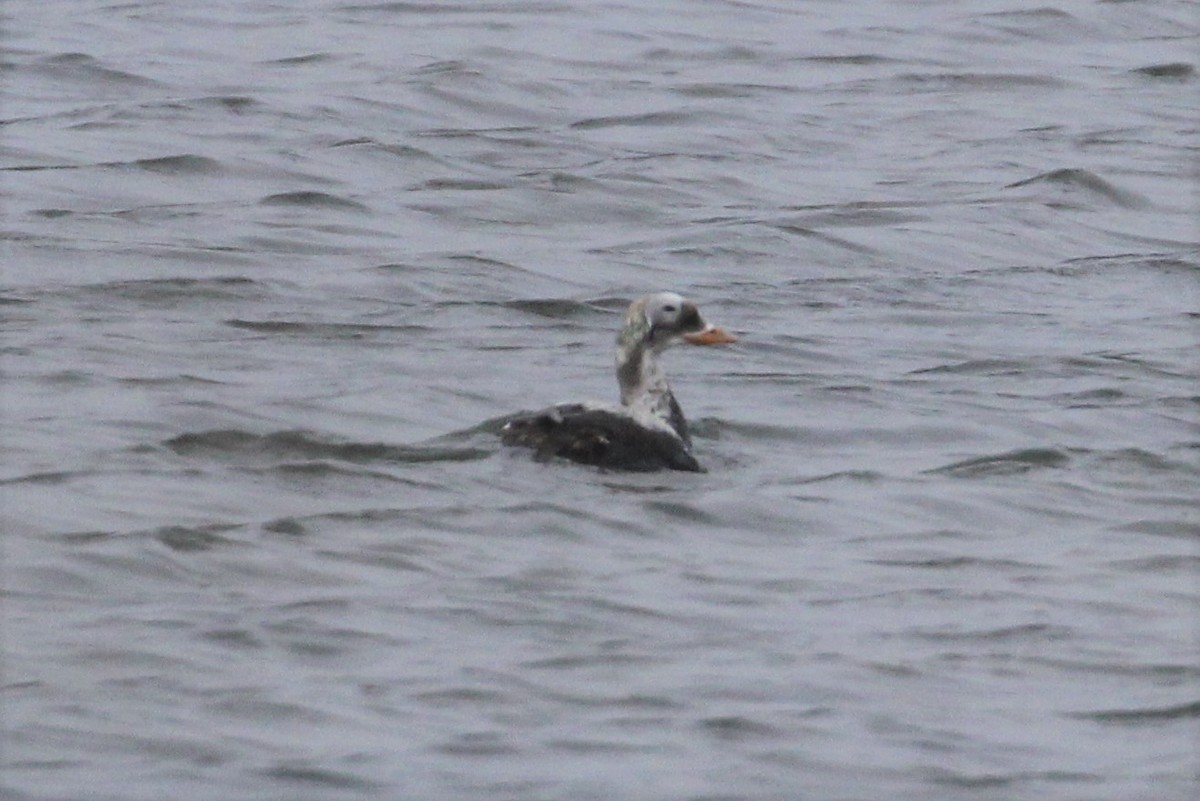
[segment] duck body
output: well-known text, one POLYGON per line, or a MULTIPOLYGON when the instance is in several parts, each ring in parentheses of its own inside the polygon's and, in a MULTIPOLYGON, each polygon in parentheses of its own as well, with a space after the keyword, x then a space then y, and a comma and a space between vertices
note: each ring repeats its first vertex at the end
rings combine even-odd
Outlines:
POLYGON ((666 380, 657 357, 667 348, 681 341, 702 346, 736 341, 731 335, 704 322, 695 306, 675 293, 665 292, 637 299, 630 306, 617 339, 616 369, 621 398, 620 405, 593 403, 560 403, 537 412, 517 414, 508 420, 500 433, 503 444, 532 448, 540 461, 558 457, 604 469, 646 472, 667 469, 695 472, 704 472, 690 450, 692 446, 686 419, 666 380))
POLYGON ((563 403, 535 413, 518 415, 506 423, 501 435, 503 444, 530 447, 535 451, 535 458, 542 461, 557 457, 606 469, 646 472, 668 469, 696 472, 704 472, 691 452, 691 442, 669 426, 638 419, 625 409, 584 403, 563 403))

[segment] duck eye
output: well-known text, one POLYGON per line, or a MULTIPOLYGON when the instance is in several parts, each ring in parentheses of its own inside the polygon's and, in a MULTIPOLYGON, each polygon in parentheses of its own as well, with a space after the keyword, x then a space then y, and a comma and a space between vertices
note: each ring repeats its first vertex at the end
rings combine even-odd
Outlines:
POLYGON ((672 305, 665 305, 662 310, 667 313, 674 313, 678 310, 676 306, 672 305))

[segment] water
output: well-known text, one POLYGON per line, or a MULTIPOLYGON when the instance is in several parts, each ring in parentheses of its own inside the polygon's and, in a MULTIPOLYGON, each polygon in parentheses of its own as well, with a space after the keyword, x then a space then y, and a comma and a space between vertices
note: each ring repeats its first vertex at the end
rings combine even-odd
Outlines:
POLYGON ((2 795, 17 799, 303 798, 692 799, 1186 799, 1196 792, 1200 727, 1200 476, 1197 380, 1196 48, 1200 22, 1192 2, 984 2, 292 3, 44 3, 11 0, 3 8, 3 442, 2 795), (613 400, 612 335, 629 298, 661 288, 682 291, 742 340, 732 348, 671 352, 668 365, 708 474, 625 475, 534 461, 496 445, 495 417, 565 399, 613 400))

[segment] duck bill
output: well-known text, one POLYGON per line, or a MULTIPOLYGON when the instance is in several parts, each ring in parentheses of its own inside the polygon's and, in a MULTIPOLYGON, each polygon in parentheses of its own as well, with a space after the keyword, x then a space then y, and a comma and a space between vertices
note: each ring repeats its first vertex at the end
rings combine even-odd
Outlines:
POLYGON ((710 325, 698 332, 686 334, 681 338, 687 343, 697 345, 714 345, 732 343, 737 341, 737 338, 723 329, 710 325))

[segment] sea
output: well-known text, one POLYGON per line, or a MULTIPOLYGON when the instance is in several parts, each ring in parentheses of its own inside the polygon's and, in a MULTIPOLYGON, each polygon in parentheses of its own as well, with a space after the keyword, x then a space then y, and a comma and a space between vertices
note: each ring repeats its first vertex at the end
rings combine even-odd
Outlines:
POLYGON ((1193 0, 212 0, 5 0, 0 10, 0 789, 4 801, 483 799, 490 801, 1187 801, 1200 796, 1200 9, 1193 0), (706 473, 621 473, 545 458, 498 442, 503 417, 565 400, 615 401, 614 336, 630 300, 663 289, 681 293, 740 341, 722 348, 675 348, 663 358, 706 473))

